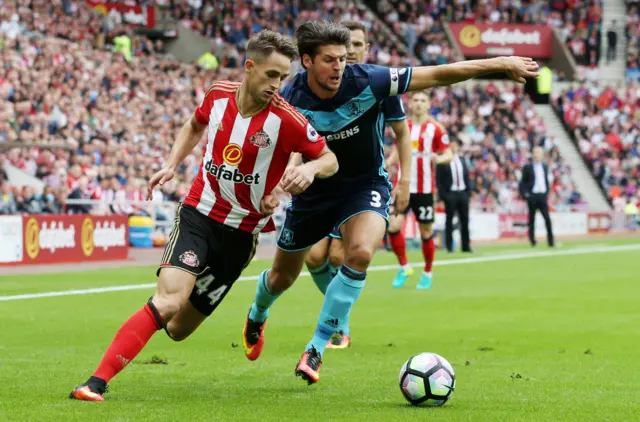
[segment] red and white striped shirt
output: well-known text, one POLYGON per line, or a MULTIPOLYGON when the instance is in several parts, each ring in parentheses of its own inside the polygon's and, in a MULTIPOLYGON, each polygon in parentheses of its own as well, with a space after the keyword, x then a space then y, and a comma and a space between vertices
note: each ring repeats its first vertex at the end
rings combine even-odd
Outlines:
POLYGON ((441 152, 449 147, 449 139, 445 129, 440 124, 430 118, 428 121, 420 125, 416 125, 410 120, 408 120, 412 150, 410 193, 433 193, 435 189, 435 174, 433 165, 431 161, 431 154, 441 152))
POLYGON ((221 81, 215 83, 208 91, 202 103, 195 111, 195 118, 200 124, 208 125, 208 135, 202 164, 184 203, 195 208, 203 214, 224 225, 255 234, 264 231, 273 231, 275 227, 270 217, 260 214, 260 200, 274 189, 281 179, 286 168, 291 153, 298 152, 310 160, 316 158, 325 146, 325 141, 296 109, 276 94, 265 109, 254 116, 245 118, 239 113, 235 97, 240 83, 221 81))

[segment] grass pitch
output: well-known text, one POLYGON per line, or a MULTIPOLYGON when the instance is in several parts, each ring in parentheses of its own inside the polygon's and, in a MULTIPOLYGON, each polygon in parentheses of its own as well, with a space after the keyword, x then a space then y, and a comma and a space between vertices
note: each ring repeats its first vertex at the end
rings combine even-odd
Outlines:
MULTIPOLYGON (((257 362, 246 361, 241 346, 242 325, 255 291, 255 281, 239 281, 217 311, 190 339, 175 344, 159 331, 134 362, 112 381, 104 404, 68 400, 68 393, 91 374, 121 323, 144 304, 153 289, 20 300, 0 301, 0 421, 63 421, 86 420, 109 421, 312 421, 390 421, 413 420, 448 421, 639 421, 640 374, 637 355, 640 347, 639 265, 640 248, 613 252, 596 252, 617 245, 637 243, 637 239, 616 240, 600 239, 590 243, 567 243, 556 252, 575 250, 575 254, 508 260, 510 254, 546 252, 546 248, 498 247, 479 249, 474 256, 481 262, 435 266, 433 288, 428 291, 415 291, 420 269, 404 289, 394 290, 390 285, 396 270, 371 271, 363 293, 352 313, 353 348, 326 351, 319 384, 309 387, 293 375, 295 365, 314 329, 322 298, 309 278, 304 277, 274 305, 267 327, 265 352, 257 362), (398 386, 397 372, 408 357, 425 350, 441 354, 453 364, 457 377, 457 389, 451 401, 441 409, 415 408, 405 403, 398 386)), ((89 272, 0 278, 0 296, 154 282, 154 268, 129 268, 89 272)), ((258 260, 245 271, 245 275, 256 275, 270 263, 258 260)), ((394 256, 380 252, 373 265, 393 264, 394 256)), ((470 258, 438 251, 437 260, 470 258)), ((410 260, 420 262, 419 253, 412 253, 410 260)))

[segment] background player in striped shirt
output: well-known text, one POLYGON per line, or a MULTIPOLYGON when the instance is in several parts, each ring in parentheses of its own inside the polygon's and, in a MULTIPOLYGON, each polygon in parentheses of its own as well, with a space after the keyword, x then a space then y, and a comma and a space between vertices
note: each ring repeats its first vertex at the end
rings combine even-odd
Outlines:
MULTIPOLYGON (((395 197, 399 208, 405 209, 409 199, 409 181, 411 158, 411 150, 408 127, 402 101, 398 95, 382 100, 381 109, 386 123, 390 125, 396 137, 398 159, 406 176, 395 189, 395 197)), ((315 283, 320 291, 325 294, 329 284, 344 262, 344 246, 338 225, 329 235, 316 243, 305 258, 305 263, 315 283)), ((349 29, 351 38, 346 60, 347 65, 360 64, 364 63, 370 47, 367 37, 366 27, 362 23, 355 21, 344 21, 340 23, 349 29)), ((343 349, 349 347, 351 342, 351 336, 349 324, 349 314, 328 342, 327 348, 343 349)))
POLYGON ((419 90, 411 95, 409 129, 410 133, 412 157, 411 168, 409 208, 392 210, 388 232, 390 244, 401 266, 392 284, 396 288, 402 287, 414 270, 408 265, 406 254, 406 241, 402 229, 406 214, 410 209, 418 219, 422 243, 422 250, 425 262, 424 270, 416 287, 420 289, 430 288, 432 281, 432 266, 436 249, 433 237, 433 223, 435 219, 434 203, 435 181, 435 165, 450 162, 452 158, 452 153, 449 147, 449 141, 446 129, 433 119, 430 115, 430 104, 428 94, 419 90))
POLYGON ((208 127, 208 133, 203 162, 186 200, 179 208, 173 229, 158 271, 157 289, 146 305, 125 322, 117 333, 97 369, 87 382, 77 387, 69 397, 82 400, 102 401, 107 383, 139 353, 156 331, 164 328, 171 339, 179 342, 189 336, 218 306, 254 255, 259 232, 274 229, 270 216, 279 203, 271 192, 281 180, 285 190, 293 194, 300 194, 318 177, 329 177, 338 170, 336 156, 328 150, 324 140, 299 112, 284 101, 277 92, 288 73, 296 52, 291 40, 271 31, 261 31, 248 42, 243 83, 215 82, 192 117, 182 128, 173 146, 165 168, 155 174, 149 183, 148 200, 156 184, 162 185, 173 178, 175 170, 199 142, 208 127), (308 160, 306 164, 287 169, 290 154, 298 152, 308 160))
POLYGON ((410 91, 424 90, 432 86, 448 85, 494 72, 506 72, 510 78, 521 83, 536 76, 538 66, 531 58, 509 57, 469 61, 433 67, 392 68, 370 65, 345 66, 350 34, 347 28, 327 22, 307 22, 296 30, 296 40, 304 71, 296 75, 283 91, 283 97, 303 114, 326 139, 338 159, 340 167, 335 176, 315 182, 307 191, 292 198, 278 242, 278 247, 271 268, 260 275, 255 298, 244 326, 243 343, 247 359, 254 360, 260 356, 264 345, 264 329, 269 309, 279 296, 296 281, 309 248, 327 235, 338 224, 345 243, 345 262, 328 287, 315 331, 296 367, 295 373, 311 384, 318 382, 323 353, 330 338, 347 316, 365 284, 367 269, 385 233, 388 222, 388 209, 391 198, 390 185, 384 163, 383 139, 384 117, 380 112, 380 104, 383 99, 410 91))

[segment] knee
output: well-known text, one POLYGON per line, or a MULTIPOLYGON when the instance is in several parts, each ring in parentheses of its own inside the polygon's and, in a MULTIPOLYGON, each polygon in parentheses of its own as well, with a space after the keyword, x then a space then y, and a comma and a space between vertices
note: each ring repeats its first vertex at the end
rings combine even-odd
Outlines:
POLYGON ((318 268, 325 264, 326 260, 326 256, 322 255, 323 254, 316 253, 315 254, 313 250, 305 257, 305 263, 307 267, 307 268, 312 269, 318 268))
POLYGON ((193 330, 186 330, 180 327, 172 322, 167 323, 167 331, 166 329, 168 335, 172 340, 176 342, 180 342, 188 338, 193 332, 193 330))
POLYGON ((167 328, 166 330, 168 335, 170 339, 176 342, 180 342, 184 340, 189 337, 192 331, 182 329, 176 324, 172 320, 167 324, 167 328))
POLYGON ((392 217, 390 220, 389 225, 388 232, 394 234, 400 232, 402 228, 403 222, 403 218, 399 217, 392 217))
POLYGON ((421 225, 420 224, 420 229, 421 235, 423 239, 428 239, 432 237, 433 235, 433 226, 430 224, 423 225, 425 224, 421 225))
POLYGON ((292 272, 291 270, 278 265, 274 265, 271 269, 268 274, 268 283, 269 289, 273 295, 278 294, 283 292, 293 285, 298 275, 292 272))
POLYGON ((159 314, 162 319, 168 324, 181 308, 183 304, 181 300, 180 295, 177 294, 163 295, 156 293, 152 299, 152 302, 159 314))
POLYGON ((338 251, 333 249, 330 253, 329 258, 329 263, 333 268, 337 268, 343 265, 344 258, 342 250, 338 251))
POLYGON ((351 245, 347 252, 346 259, 346 264, 351 268, 355 270, 364 272, 368 267, 373 257, 373 250, 365 244, 363 243, 359 244, 351 245))

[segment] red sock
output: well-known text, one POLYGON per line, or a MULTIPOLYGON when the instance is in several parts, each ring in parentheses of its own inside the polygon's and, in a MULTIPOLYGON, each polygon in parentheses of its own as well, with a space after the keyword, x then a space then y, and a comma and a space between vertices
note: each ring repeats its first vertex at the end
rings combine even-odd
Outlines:
POLYGON ((143 308, 138 311, 127 320, 121 327, 103 357, 97 369, 93 375, 108 382, 128 364, 132 360, 136 357, 156 331, 160 329, 151 309, 147 303, 143 308))
POLYGON ((430 273, 432 270, 433 263, 435 255, 436 248, 434 239, 431 236, 428 240, 422 239, 422 250, 425 262, 425 272, 430 273))
POLYGON ((400 265, 403 266, 407 265, 406 248, 406 241, 403 233, 402 231, 395 233, 389 233, 389 240, 393 251, 396 255, 398 259, 400 265))

